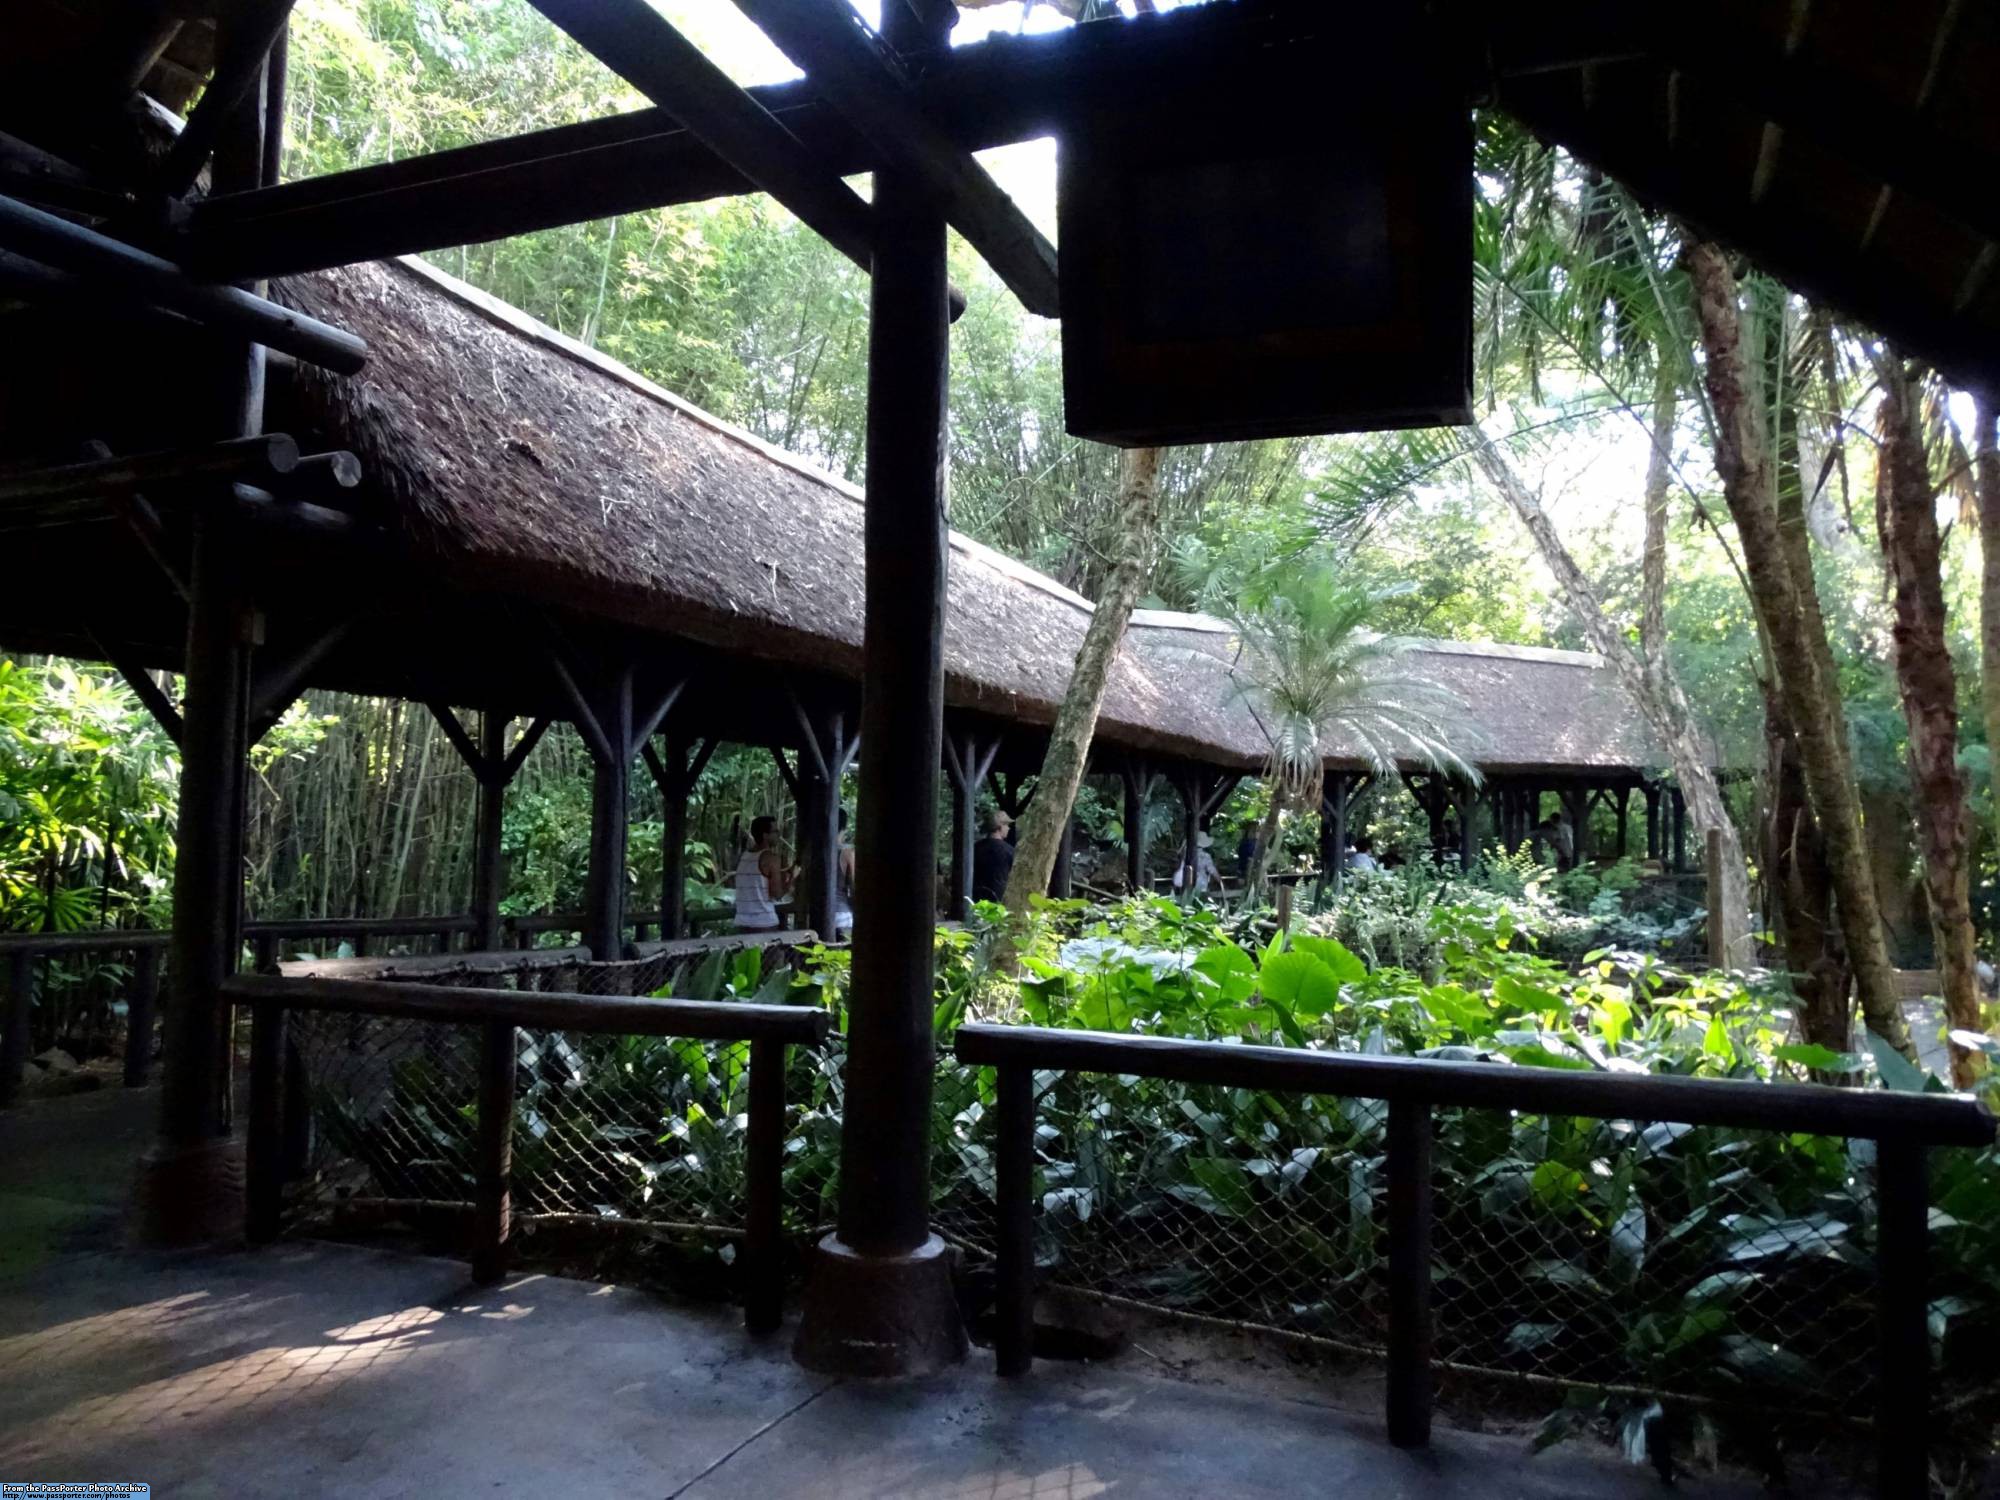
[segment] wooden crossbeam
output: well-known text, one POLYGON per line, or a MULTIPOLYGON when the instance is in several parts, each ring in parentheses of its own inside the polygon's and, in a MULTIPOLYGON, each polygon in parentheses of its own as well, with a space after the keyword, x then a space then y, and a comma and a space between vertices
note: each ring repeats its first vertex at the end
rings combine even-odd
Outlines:
POLYGON ((274 44, 288 22, 293 0, 255 0, 237 7, 222 35, 222 52, 201 97, 163 161, 159 171, 159 186, 171 197, 186 195, 216 148, 228 121, 254 88, 274 44))
POLYGON ((872 217, 870 207, 835 174, 827 170, 759 100, 737 85, 644 0, 531 0, 535 7, 597 58, 667 112, 719 158, 775 198, 864 270, 872 260, 872 217))
POLYGON ((884 157, 918 174, 943 205, 947 219, 988 262, 1030 311, 1047 317, 1060 316, 1055 250, 983 168, 921 110, 897 61, 843 0, 736 0, 740 7, 884 157))

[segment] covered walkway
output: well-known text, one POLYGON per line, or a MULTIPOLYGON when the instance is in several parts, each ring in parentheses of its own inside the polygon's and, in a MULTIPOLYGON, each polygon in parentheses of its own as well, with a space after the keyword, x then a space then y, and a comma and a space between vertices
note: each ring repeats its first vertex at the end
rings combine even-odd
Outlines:
MULTIPOLYGON (((124 1174, 96 1159, 146 1135, 155 1100, 148 1090, 108 1092, 31 1105, 0 1116, 0 1472, 10 1477, 138 1478, 163 1496, 564 1494, 759 1500, 795 1495, 952 1500, 1064 1500, 1336 1494, 1379 1500, 1637 1500, 1661 1493, 1653 1474, 1575 1445, 1532 1457, 1526 1439, 1439 1430, 1428 1451, 1400 1451, 1381 1443, 1378 1410, 1343 1411, 1314 1400, 1307 1379, 1221 1386, 1168 1378, 1137 1350, 1102 1366, 1043 1362, 1028 1382, 995 1382, 982 1354, 949 1375, 894 1385, 813 1375, 789 1359, 789 1337, 749 1340, 729 1309, 669 1305, 642 1292, 532 1273, 475 1289, 458 1262, 302 1241, 249 1253, 143 1256, 115 1248, 124 1174)), ((1755 1483, 1704 1478, 1684 1486, 1695 1496, 1755 1496, 1755 1483)))

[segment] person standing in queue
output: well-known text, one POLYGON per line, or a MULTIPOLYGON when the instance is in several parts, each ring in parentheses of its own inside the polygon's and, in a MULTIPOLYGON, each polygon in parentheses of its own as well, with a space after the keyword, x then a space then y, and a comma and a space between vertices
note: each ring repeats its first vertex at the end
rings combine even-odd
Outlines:
POLYGON ((974 846, 973 857, 972 894, 975 900, 998 902, 1003 901, 1015 856, 1014 846, 1007 840, 1012 821, 1005 811, 996 811, 991 819, 988 836, 974 846))
POLYGON ((734 879, 735 925, 737 932, 758 933, 777 931, 781 924, 777 905, 789 894, 792 877, 776 845, 776 819, 769 815, 761 815, 751 823, 751 846, 739 856, 734 879))

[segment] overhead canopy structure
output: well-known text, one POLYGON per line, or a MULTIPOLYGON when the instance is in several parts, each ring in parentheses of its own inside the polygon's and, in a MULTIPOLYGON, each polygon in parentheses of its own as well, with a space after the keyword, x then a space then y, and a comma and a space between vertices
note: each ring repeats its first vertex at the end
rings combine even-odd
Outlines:
MULTIPOLYGON (((538 6, 659 107, 296 183, 278 182, 286 0, 22 0, 8 13, 0 56, 0 294, 31 306, 0 342, 13 402, 0 421, 9 525, 37 525, 44 575, 13 606, 13 618, 51 638, 80 615, 67 592, 151 580, 152 601, 106 607, 103 630, 170 660, 174 595, 185 596, 183 748, 170 1029, 159 1142, 140 1175, 140 1232, 160 1243, 226 1231, 231 1184, 226 979, 240 959, 241 811, 249 732, 293 686, 312 677, 510 709, 534 699, 575 719, 594 755, 592 946, 617 943, 626 770, 702 663, 638 648, 729 626, 785 655, 830 644, 816 679, 775 694, 769 678, 740 677, 706 699, 719 734, 765 738, 788 707, 802 734, 797 774, 828 846, 834 782, 852 754, 855 646, 863 692, 857 895, 837 1232, 821 1244, 798 1348, 806 1363, 841 1373, 906 1373, 962 1358, 966 1340, 928 1211, 936 794, 947 755, 960 793, 994 752, 943 730, 947 697, 967 713, 1048 701, 1032 669, 967 639, 946 671, 949 563, 973 582, 961 611, 1019 603, 1049 662, 1077 614, 1044 590, 1015 591, 948 539, 943 478, 948 380, 946 226, 956 227, 1032 311, 1056 312, 1075 278, 971 155, 983 147, 1171 116, 1199 144, 1202 123, 1262 112, 1275 77, 1318 79, 1330 93, 1396 68, 1446 117, 1489 102, 1965 385, 2000 385, 2000 221, 1989 189, 2000 154, 2000 7, 1957 0, 1698 0, 1664 9, 1614 0, 1426 8, 1415 46, 1407 7, 1240 0, 953 50, 947 0, 881 0, 879 36, 842 0, 736 0, 806 76, 782 87, 734 89, 643 0, 537 0, 538 6), (357 291, 398 273, 367 270, 295 293, 385 344, 382 409, 307 367, 351 374, 368 355, 353 329, 300 317, 242 284, 762 188, 871 268, 866 507, 843 507, 769 463, 745 492, 792 500, 860 543, 861 634, 802 585, 819 580, 853 607, 853 569, 807 567, 788 601, 781 558, 656 542, 633 523, 649 495, 721 504, 727 437, 544 352, 432 364, 357 291), (303 414, 307 447, 347 429, 374 466, 369 494, 408 502, 367 513, 345 458, 243 442, 281 423, 303 414), (529 562, 574 540, 588 558, 542 595, 529 562), (80 514, 76 461, 101 464, 105 515, 80 514), (301 362, 266 411, 266 348, 301 362), (700 582, 693 609, 652 596, 675 569, 700 582), (182 449, 175 461, 136 470, 118 461, 153 446, 182 449), (398 365, 432 378, 402 392, 406 427, 396 443, 398 365), (866 170, 874 190, 859 209, 838 180, 866 170), (476 392, 519 380, 511 408, 476 392), (111 449, 49 451, 64 433, 111 449), (194 517, 184 537, 156 500, 194 517), (521 465, 563 481, 522 486, 521 465)), ((1111 733, 1190 752, 1234 741, 1195 724, 1161 723, 1144 691, 1162 660, 1147 629, 1120 676, 1111 733)), ((1197 280, 1168 322, 1277 349, 1298 333, 1197 280)), ((498 716, 455 738, 482 776, 481 881, 497 872, 498 794, 512 761, 498 716)), ((1276 285, 1356 274, 1337 236, 1281 232, 1261 246, 1276 285)), ((1561 663, 1445 655, 1443 670, 1556 676, 1561 663)), ((1384 420, 1455 411, 1452 392, 1423 387, 1398 396, 1384 420)), ((1366 310, 1345 280, 1321 310, 1332 322, 1366 310)), ((1435 256, 1444 216, 1415 215, 1417 250, 1435 256)), ((434 326, 449 335, 476 314, 438 300, 434 326)), ((1883 1492, 1921 1488, 1924 1452, 1914 1456, 1883 1492)), ((1922 1412, 1921 1347, 1898 1398, 1922 1412)), ((1331 425, 1357 413, 1338 392, 1314 409, 1331 425)), ((1198 392, 1203 365, 1181 351, 1182 393, 1198 392)), ((1113 412, 1100 430, 1125 442, 1145 436, 1113 412)), ((1458 294, 1450 276, 1427 282, 1418 304, 1458 294)), ((1141 322, 1136 337, 1171 344, 1174 328, 1141 322)), ((1251 411, 1216 430, 1257 431, 1251 411)))
MULTIPOLYGON (((2000 147, 1988 86, 2000 61, 2000 14, 1962 0, 1844 0, 1840 5, 1771 0, 1696 0, 1666 12, 1609 0, 1447 8, 1435 25, 1434 68, 1456 80, 1467 103, 1494 103, 1663 207, 1971 384, 2000 376, 2000 290, 1991 273, 2000 221, 1991 193, 2000 147)), ((233 276, 265 275, 448 246, 758 186, 671 113, 659 107, 309 180, 250 189, 202 202, 160 241, 170 258, 233 276)), ((972 150, 1063 132, 1081 112, 1160 107, 1223 120, 1254 94, 1269 58, 1319 57, 1330 81, 1370 55, 1368 15, 1310 0, 1218 0, 1154 17, 908 55, 873 91, 902 87, 942 142, 972 150)), ((138 173, 122 123, 103 106, 138 84, 175 109, 185 104, 214 51, 207 21, 178 21, 186 6, 78 6, 65 0, 25 0, 7 19, 9 47, 0 55, 0 130, 86 167, 101 209, 136 216, 138 173)), ((811 78, 747 91, 829 179, 877 166, 882 152, 843 105, 811 78)), ((1040 270, 1001 265, 1039 306, 1040 270)), ((748 6, 753 16, 840 8, 786 3, 748 6)), ((639 82, 639 62, 599 46, 607 61, 639 82)), ((213 0, 224 20, 259 7, 213 0)), ((34 175, 0 158, 17 189, 34 175)))
MULTIPOLYGON (((273 388, 267 421, 320 447, 354 452, 366 477, 342 502, 362 521, 294 575, 285 544, 270 549, 283 584, 268 591, 266 614, 278 639, 352 612, 353 622, 313 670, 321 683, 521 713, 567 713, 544 661, 550 632, 592 626, 625 634, 639 655, 698 669, 677 716, 756 740, 791 746, 800 730, 784 694, 857 697, 862 672, 863 492, 704 412, 621 365, 417 260, 298 277, 280 289, 283 300, 364 336, 373 353, 360 376, 328 379, 302 366, 273 388)), ((1656 769, 1664 760, 1612 673, 1591 653, 1450 642, 1414 644, 1404 670, 1453 691, 1465 705, 1467 758, 1492 772, 1585 775, 1656 769)), ((1026 764, 1037 764, 1092 607, 1080 594, 956 532, 944 644, 947 705, 1011 736, 1026 764)), ((178 668, 185 609, 127 528, 113 524, 18 533, 13 544, 21 584, 0 601, 0 644, 178 668), (76 590, 79 571, 116 585, 76 590)), ((1228 627, 1197 616, 1140 611, 1114 667, 1098 736, 1103 750, 1238 770, 1259 767, 1269 752, 1228 627)), ((1361 769, 1361 746, 1334 744, 1330 766, 1361 769)), ((48 425, 43 440, 60 449, 79 437, 48 425)))

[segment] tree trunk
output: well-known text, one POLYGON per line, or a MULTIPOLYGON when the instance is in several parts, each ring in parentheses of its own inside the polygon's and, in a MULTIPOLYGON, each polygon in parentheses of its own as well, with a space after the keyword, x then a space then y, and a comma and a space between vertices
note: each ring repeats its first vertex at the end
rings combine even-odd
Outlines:
MULTIPOLYGON (((1983 713, 1989 753, 2000 754, 2000 439, 1996 439, 1996 400, 1994 394, 1983 390, 1976 395, 1975 438, 1975 476, 1982 562, 1980 596, 1981 687, 1983 713)), ((1996 820, 2000 820, 2000 798, 1994 798, 1996 820)))
POLYGON ((1645 527, 1642 560, 1642 602, 1640 639, 1646 675, 1657 696, 1662 690, 1661 678, 1666 662, 1665 588, 1667 556, 1668 500, 1672 479, 1672 448, 1678 408, 1678 380, 1670 361, 1662 356, 1657 362, 1656 387, 1652 425, 1652 445, 1645 481, 1645 527))
POLYGON ((1005 905, 1017 915, 1026 912, 1031 896, 1047 891, 1053 865, 1082 780, 1106 684, 1129 618, 1150 573, 1157 536, 1160 448, 1128 449, 1121 454, 1119 506, 1121 546, 1114 567, 1096 604, 1053 727, 1034 797, 1021 824, 1015 860, 1005 893, 1005 905))
MULTIPOLYGON (((1878 363, 1883 385, 1881 470, 1877 486, 1877 507, 1884 550, 1893 586, 1895 667, 1908 728, 1912 786, 1946 1016, 1952 1029, 1981 1030, 1968 873, 1971 821, 1964 778, 1957 765, 1958 727, 1956 672, 1948 649, 1935 490, 1930 479, 1915 382, 1900 356, 1891 350, 1878 363)), ((1954 1085, 1969 1088, 1976 1076, 1975 1054, 1953 1042, 1950 1051, 1954 1085)))
POLYGON ((1796 1014, 1802 1039, 1844 1053, 1852 1045, 1851 976, 1835 914, 1824 841, 1812 811, 1794 732, 1774 683, 1762 683, 1767 731, 1767 773, 1770 785, 1763 861, 1776 931, 1797 1000, 1796 1014))
POLYGON ((1774 504, 1776 484, 1763 413, 1751 393, 1742 348, 1735 276, 1723 252, 1710 243, 1690 242, 1685 255, 1700 322, 1706 382, 1716 423, 1716 466, 1738 534, 1755 609, 1797 744, 1810 799, 1827 847, 1842 931, 1867 1026, 1908 1056, 1913 1049, 1902 1017, 1867 862, 1837 683, 1820 665, 1829 654, 1809 567, 1800 575, 1794 567, 1807 541, 1802 533, 1788 553, 1774 504))
POLYGON ((1279 837, 1285 800, 1285 788, 1282 778, 1273 775, 1269 782, 1270 800, 1257 837, 1256 846, 1250 863, 1244 874, 1244 899, 1247 903, 1257 899, 1270 866, 1271 853, 1279 837))
POLYGON ((1747 925, 1748 877, 1740 837, 1728 814, 1689 702, 1670 664, 1662 656, 1650 669, 1640 661, 1623 634, 1607 616, 1591 583, 1567 551, 1539 501, 1497 447, 1489 442, 1475 450, 1481 469, 1521 519, 1558 584, 1570 613, 1583 628, 1594 649, 1607 660, 1667 755, 1704 845, 1710 829, 1719 833, 1722 845, 1722 911, 1710 913, 1710 922, 1722 922, 1721 947, 1732 967, 1749 967, 1754 957, 1747 925))

